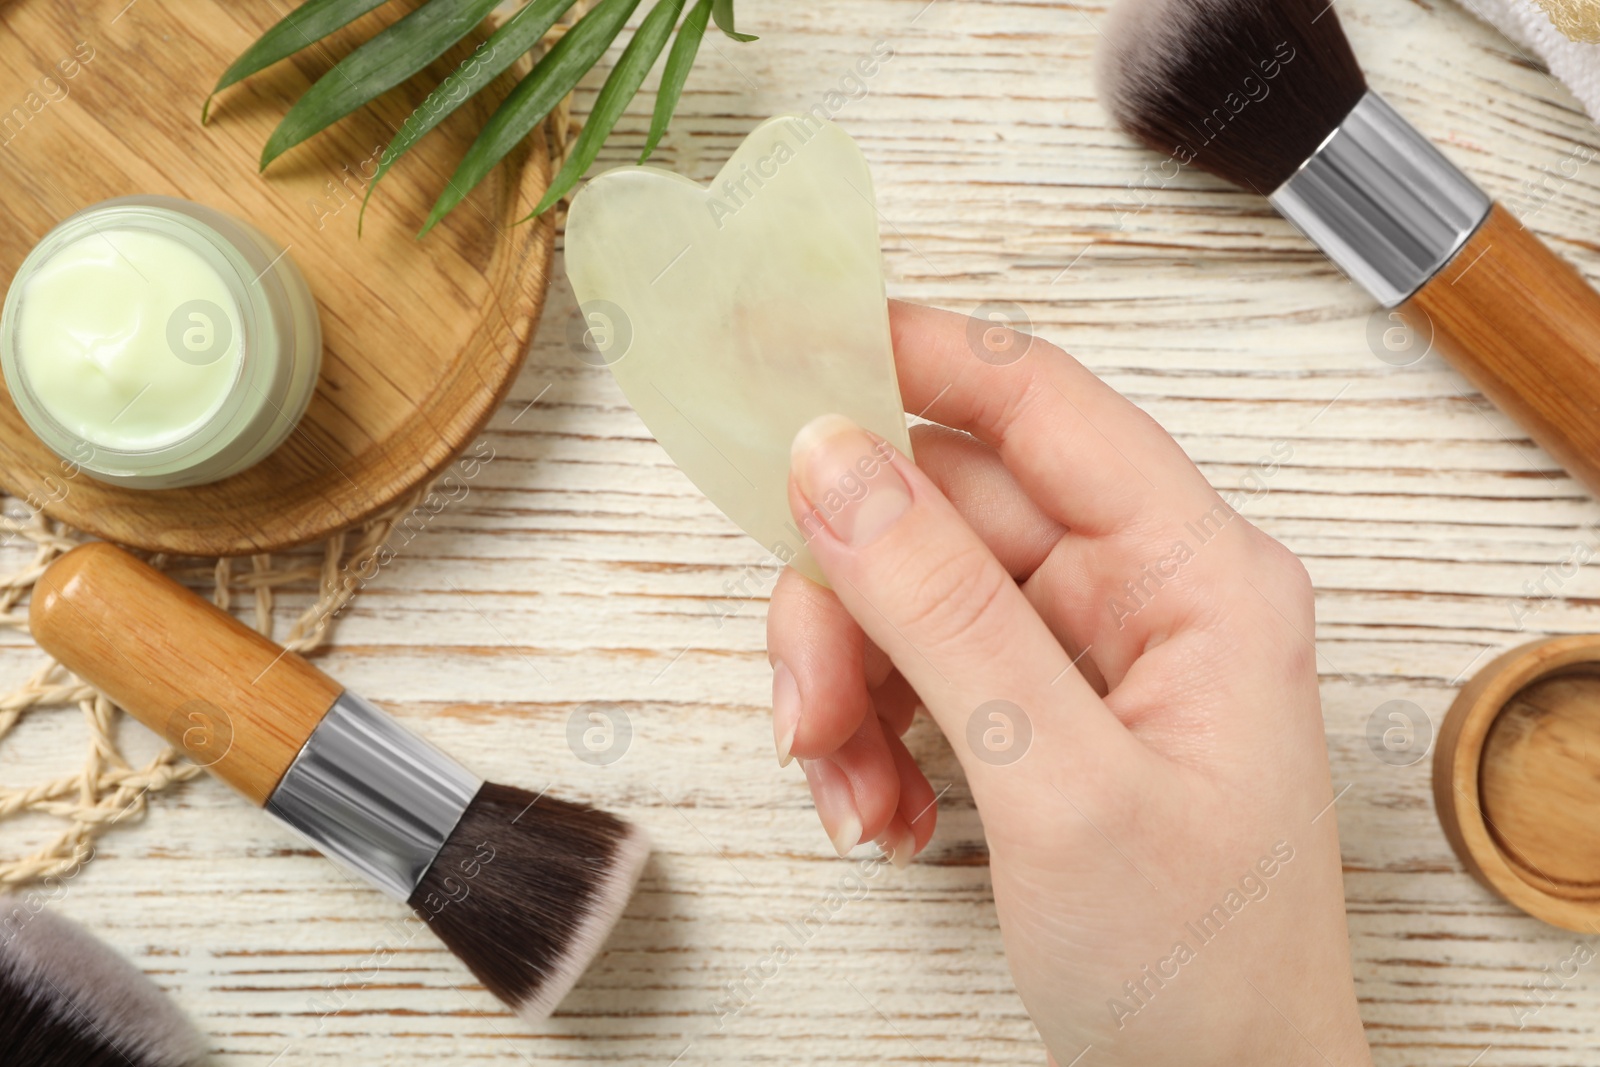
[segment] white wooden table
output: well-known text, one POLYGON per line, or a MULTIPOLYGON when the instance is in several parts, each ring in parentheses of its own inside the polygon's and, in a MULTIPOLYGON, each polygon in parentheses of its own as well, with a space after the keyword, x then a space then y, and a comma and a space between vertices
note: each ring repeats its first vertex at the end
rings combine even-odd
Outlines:
MULTIPOLYGON (((533 1030, 508 1015, 445 950, 423 936, 373 968, 398 907, 341 874, 207 779, 161 799, 144 822, 112 833, 58 906, 127 951, 193 1014, 225 1064, 406 1063, 1041 1063, 1043 1053, 1005 971, 979 824, 949 747, 923 722, 912 746, 944 796, 937 839, 910 871, 886 871, 730 1018, 718 1020, 726 985, 754 972, 783 927, 819 904, 845 873, 818 827, 798 766, 779 772, 771 754, 762 590, 719 623, 729 584, 762 553, 706 503, 647 435, 607 373, 580 362, 567 342, 576 311, 558 261, 550 306, 523 376, 483 439, 495 456, 465 499, 435 516, 355 602, 322 665, 491 778, 589 799, 643 823, 658 846, 639 893, 604 957, 549 1023, 533 1030), (632 723, 627 753, 605 767, 582 763, 567 746, 568 719, 588 701, 614 706, 632 723)), ((1495 651, 1545 633, 1600 629, 1600 572, 1581 567, 1546 605, 1523 605, 1524 591, 1595 535, 1600 508, 1434 356, 1401 368, 1378 360, 1367 342, 1373 305, 1258 200, 1193 173, 1130 213, 1145 154, 1112 128, 1092 94, 1091 59, 1105 5, 989 0, 825 0, 805 4, 741 3, 741 25, 763 40, 740 46, 712 34, 659 160, 705 181, 759 118, 821 102, 881 38, 896 54, 837 115, 874 165, 891 294, 968 311, 984 301, 1009 301, 1173 432, 1219 488, 1237 488, 1253 462, 1280 446, 1293 454, 1242 510, 1304 557, 1317 584, 1323 696, 1344 853, 1358 992, 1379 1065, 1600 1064, 1600 970, 1584 969, 1519 1029, 1528 985, 1571 953, 1574 937, 1516 913, 1473 884, 1450 853, 1431 811, 1428 760, 1398 767, 1377 759, 1365 738, 1369 718, 1387 700, 1412 700, 1438 725, 1461 678, 1495 651)), ((1600 167, 1560 177, 1574 147, 1600 138, 1569 97, 1502 38, 1444 0, 1344 0, 1339 9, 1373 82, 1491 191, 1527 215, 1526 183, 1553 173, 1530 224, 1593 276, 1600 276, 1600 167)), ((0 775, 17 782, 75 766, 83 737, 74 712, 36 715, 0 753, 0 775)), ((647 122, 648 97, 632 107, 605 162, 634 159, 647 122)), ((5 682, 21 678, 37 655, 14 636, 0 658, 5 682)), ((42 840, 48 826, 32 821, 4 828, 7 855, 42 840)), ((305 597, 282 596, 281 619, 305 597)))

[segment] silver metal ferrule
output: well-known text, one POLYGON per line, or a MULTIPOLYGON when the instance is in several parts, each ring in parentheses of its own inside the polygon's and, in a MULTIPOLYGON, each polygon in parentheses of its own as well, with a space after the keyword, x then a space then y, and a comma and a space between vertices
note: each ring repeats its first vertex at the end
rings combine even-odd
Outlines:
POLYGON ((1492 200, 1377 94, 1369 90, 1344 120, 1292 177, 1268 197, 1274 208, 1322 249, 1344 273, 1389 308, 1406 301, 1454 256, 1488 214, 1492 200))
POLYGON ((432 864, 480 786, 482 781, 361 697, 346 690, 314 730, 269 799, 265 809, 302 834, 321 851, 401 901, 407 900, 432 864))

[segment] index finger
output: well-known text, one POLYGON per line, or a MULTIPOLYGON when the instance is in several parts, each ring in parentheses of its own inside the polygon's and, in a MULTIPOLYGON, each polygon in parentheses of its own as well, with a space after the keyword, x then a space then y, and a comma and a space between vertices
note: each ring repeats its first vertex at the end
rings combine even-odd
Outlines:
POLYGON ((1215 503, 1216 493, 1176 442, 1150 417, 1059 348, 1039 338, 1009 333, 998 338, 990 332, 1005 326, 921 305, 890 301, 890 322, 900 389, 907 412, 966 431, 995 447, 1026 492, 1053 518, 1080 534, 1092 535, 1120 529, 1149 516, 1187 514, 1215 503))

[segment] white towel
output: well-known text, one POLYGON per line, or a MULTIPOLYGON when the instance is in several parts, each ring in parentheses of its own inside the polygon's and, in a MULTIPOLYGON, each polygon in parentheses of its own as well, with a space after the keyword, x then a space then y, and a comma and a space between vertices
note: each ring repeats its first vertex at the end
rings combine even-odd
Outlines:
POLYGON ((1589 0, 1459 0, 1465 8, 1496 27, 1567 86, 1596 122, 1600 124, 1600 42, 1600 11, 1600 4, 1589 0))

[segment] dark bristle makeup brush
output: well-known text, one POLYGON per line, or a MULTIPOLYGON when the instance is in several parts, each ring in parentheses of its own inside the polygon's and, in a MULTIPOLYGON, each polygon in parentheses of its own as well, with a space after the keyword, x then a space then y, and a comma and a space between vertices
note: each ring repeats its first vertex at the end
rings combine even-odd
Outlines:
POLYGON ((0 896, 0 1063, 12 1067, 196 1067, 207 1062, 204 1040, 167 996, 125 958, 73 922, 50 913, 45 904, 24 896, 0 896))
POLYGON ((1591 492, 1600 495, 1600 297, 1580 275, 1492 200, 1369 87, 1329 0, 1122 0, 1105 25, 1099 72, 1102 99, 1121 127, 1172 162, 1161 169, 1166 178, 1190 163, 1261 195, 1385 307, 1394 308, 1488 398, 1504 410, 1591 492))
POLYGON ((650 851, 642 830, 604 811, 483 781, 299 656, 282 648, 119 548, 98 542, 76 548, 51 564, 39 579, 30 609, 32 636, 46 652, 251 800, 302 834, 322 851, 412 908, 491 992, 532 1022, 547 1017, 594 959, 629 899, 650 851))

